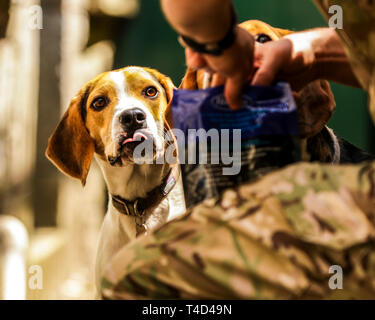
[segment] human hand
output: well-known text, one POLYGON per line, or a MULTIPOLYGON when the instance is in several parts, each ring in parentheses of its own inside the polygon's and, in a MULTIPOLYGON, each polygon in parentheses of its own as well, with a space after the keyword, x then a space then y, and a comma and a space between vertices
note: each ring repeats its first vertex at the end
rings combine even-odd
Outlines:
POLYGON ((314 43, 308 33, 301 33, 288 36, 276 41, 262 43, 256 43, 254 55, 254 65, 255 71, 251 83, 253 85, 267 86, 272 84, 276 78, 285 81, 289 82, 294 90, 298 91, 312 81, 317 79, 317 73, 314 67, 315 62, 314 43))
POLYGON ((253 70, 253 66, 254 46, 255 40, 247 31, 237 26, 235 30, 236 37, 233 45, 227 49, 219 56, 208 55, 195 52, 188 48, 185 50, 187 66, 193 69, 199 69, 203 68, 214 74, 212 85, 224 84, 225 87, 224 92, 225 98, 227 102, 232 109, 237 110, 242 107, 242 90, 244 85, 250 81, 253 70))

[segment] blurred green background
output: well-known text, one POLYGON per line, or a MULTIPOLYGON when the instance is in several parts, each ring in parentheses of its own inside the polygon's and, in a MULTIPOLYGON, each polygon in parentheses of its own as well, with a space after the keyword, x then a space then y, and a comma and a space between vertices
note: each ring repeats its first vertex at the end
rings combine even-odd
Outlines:
MULTIPOLYGON (((160 9, 159 0, 142 0, 141 9, 137 17, 128 23, 125 36, 118 40, 115 62, 116 68, 128 65, 138 65, 152 67, 171 77, 175 85, 179 85, 185 70, 183 50, 178 43, 176 34, 167 23, 160 9)), ((327 25, 317 9, 311 0, 261 0, 233 0, 240 20, 258 19, 278 27, 290 29, 295 31, 310 28, 327 25)), ((367 96, 362 90, 336 84, 331 84, 336 98, 337 108, 335 113, 329 124, 334 129, 336 133, 345 138, 357 146, 371 152, 375 152, 375 144, 369 141, 375 141, 375 130, 371 122, 366 104, 367 96)))

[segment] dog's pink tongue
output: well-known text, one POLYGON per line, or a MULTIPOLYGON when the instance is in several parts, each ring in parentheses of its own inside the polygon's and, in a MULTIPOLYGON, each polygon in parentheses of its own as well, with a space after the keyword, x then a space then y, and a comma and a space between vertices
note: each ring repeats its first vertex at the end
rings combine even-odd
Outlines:
POLYGON ((133 137, 131 138, 126 139, 123 143, 124 146, 127 143, 137 141, 141 141, 142 139, 142 137, 145 140, 149 139, 147 137, 147 136, 141 133, 135 133, 133 137))

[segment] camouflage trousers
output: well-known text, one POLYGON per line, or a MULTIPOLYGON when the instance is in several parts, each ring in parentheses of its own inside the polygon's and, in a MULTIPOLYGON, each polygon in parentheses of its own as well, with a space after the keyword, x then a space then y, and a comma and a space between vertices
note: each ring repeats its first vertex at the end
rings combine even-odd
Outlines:
POLYGON ((243 185, 234 190, 226 191, 220 199, 206 202, 196 207, 179 220, 173 221, 154 232, 139 238, 122 249, 109 265, 102 283, 102 296, 109 299, 272 299, 348 299, 352 298, 375 299, 375 163, 347 166, 300 163, 268 175, 256 182, 243 185), (331 266, 339 266, 342 270, 343 289, 333 290, 329 285, 331 266))

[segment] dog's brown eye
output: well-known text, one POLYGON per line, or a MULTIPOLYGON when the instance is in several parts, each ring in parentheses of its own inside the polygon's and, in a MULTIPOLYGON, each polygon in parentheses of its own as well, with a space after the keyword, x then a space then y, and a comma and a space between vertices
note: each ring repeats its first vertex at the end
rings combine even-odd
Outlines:
POLYGON ((107 98, 103 97, 97 97, 91 104, 91 108, 96 111, 99 111, 103 109, 108 103, 108 102, 107 98))
POLYGON ((158 91, 154 86, 150 86, 150 87, 145 88, 144 92, 145 96, 150 98, 154 98, 158 95, 158 91))
POLYGON ((256 41, 260 43, 265 43, 271 41, 272 41, 271 37, 266 34, 259 34, 258 36, 257 34, 256 41))

